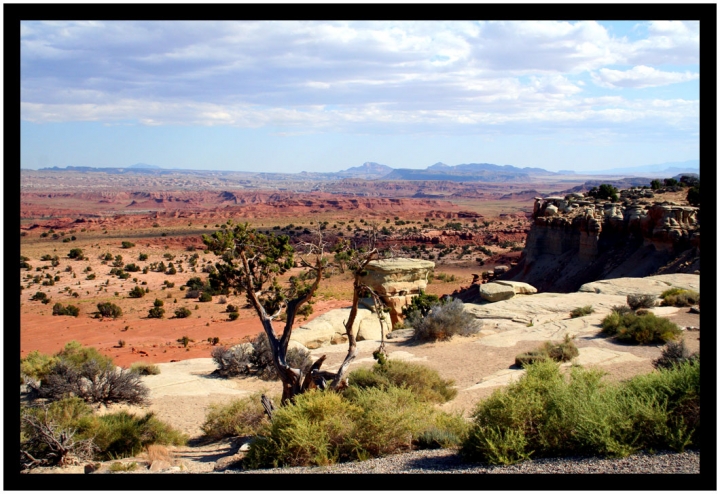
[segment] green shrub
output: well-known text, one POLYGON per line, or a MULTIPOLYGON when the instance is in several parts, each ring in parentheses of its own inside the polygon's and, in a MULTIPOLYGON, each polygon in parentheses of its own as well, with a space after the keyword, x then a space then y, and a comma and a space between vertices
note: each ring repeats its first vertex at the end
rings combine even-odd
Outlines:
POLYGON ((457 394, 457 390, 453 388, 454 380, 443 380, 437 371, 428 367, 413 363, 393 360, 389 360, 382 364, 375 364, 371 370, 365 369, 359 369, 350 373, 348 377, 350 387, 345 391, 349 398, 360 389, 378 388, 387 390, 391 387, 407 387, 421 400, 431 402, 442 403, 453 399, 457 394))
POLYGON ((210 293, 206 292, 202 292, 199 297, 199 301, 202 302, 211 302, 212 300, 212 296, 210 293))
POLYGON ((425 317, 421 317, 420 312, 412 312, 405 325, 409 325, 415 329, 414 339, 418 341, 439 341, 447 340, 456 335, 467 335, 472 334, 477 331, 478 327, 475 317, 469 313, 465 312, 463 303, 459 300, 454 300, 443 305, 435 305, 431 308, 431 312, 425 317))
POLYGON ((698 292, 690 290, 678 288, 673 288, 663 292, 660 297, 663 300, 662 305, 667 306, 686 307, 698 304, 700 300, 700 296, 698 292))
POLYGON ((284 466, 327 465, 344 459, 351 458, 353 449, 349 443, 348 438, 353 431, 356 418, 362 413, 361 409, 336 393, 325 393, 314 390, 296 396, 293 403, 279 408, 274 413, 272 422, 261 429, 258 438, 250 444, 250 448, 243 461, 243 465, 248 468, 260 468, 284 466))
POLYGON ((152 412, 147 413, 142 417, 131 414, 125 410, 119 412, 95 417, 91 425, 83 435, 92 436, 93 440, 100 450, 99 458, 104 459, 109 459, 134 456, 145 450, 147 446, 152 444, 173 445, 185 445, 188 437, 156 418, 152 412))
POLYGON ((77 317, 79 314, 79 307, 72 305, 64 306, 60 303, 56 303, 53 307, 52 315, 64 315, 77 317))
POLYGON ((71 259, 82 259, 84 256, 82 249, 76 248, 74 248, 69 251, 68 256, 71 259))
POLYGON ((666 369, 683 362, 699 358, 699 353, 690 353, 689 349, 686 346, 684 340, 679 341, 681 342, 675 342, 671 341, 663 348, 661 356, 653 361, 653 366, 657 369, 663 368, 666 369))
POLYGON ((156 306, 149 309, 148 318, 162 318, 164 317, 165 309, 156 306))
POLYGON ((156 298, 153 304, 155 308, 156 307, 163 307, 164 305, 164 301, 156 298))
POLYGON ((579 352, 572 339, 567 333, 563 342, 554 344, 550 342, 545 342, 543 346, 533 351, 517 355, 515 359, 515 365, 524 367, 538 361, 547 360, 552 360, 556 362, 567 362, 578 356, 579 352))
POLYGON ((146 261, 148 258, 148 254, 144 253, 140 253, 138 259, 140 261, 146 261))
POLYGON ((126 248, 125 249, 134 247, 135 245, 134 243, 127 241, 122 241, 121 244, 122 248, 126 248))
POLYGON ((228 316, 230 321, 234 321, 238 319, 239 317, 239 313, 237 312, 232 312, 228 314, 228 316))
POLYGON ((274 412, 272 423, 265 421, 244 460, 244 467, 251 468, 306 465, 325 465, 342 461, 364 460, 376 456, 382 456, 410 449, 413 445, 433 447, 432 438, 450 446, 466 436, 467 426, 460 414, 452 415, 435 410, 430 402, 421 400, 411 389, 391 387, 387 389, 367 388, 358 390, 350 397, 336 393, 313 390, 296 396, 293 403, 282 407, 274 412))
POLYGON ((106 302, 97 304, 98 312, 101 317, 112 317, 114 320, 122 315, 122 311, 120 307, 116 305, 109 302, 106 302))
POLYGON ((47 300, 48 300, 47 294, 43 292, 38 291, 32 296, 31 296, 30 300, 43 302, 47 300))
POLYGON ((136 285, 129 293, 129 297, 132 298, 141 298, 145 296, 145 290, 139 286, 136 285))
POLYGON ((56 357, 41 353, 38 350, 30 352, 26 357, 20 359, 21 382, 25 381, 24 375, 37 381, 42 381, 50 371, 56 360, 56 357))
POLYGON ((138 468, 138 463, 134 462, 113 462, 108 469, 109 471, 114 472, 124 472, 133 471, 138 468))
POLYGON ((571 318, 576 318, 585 316, 594 313, 594 309, 593 309, 592 305, 587 305, 585 306, 576 308, 572 310, 570 314, 571 318))
POLYGON ((402 309, 402 313, 404 317, 408 317, 415 312, 419 312, 421 317, 426 317, 430 312, 433 306, 441 304, 441 302, 437 295, 427 294, 422 290, 420 290, 419 294, 411 299, 411 303, 402 309))
POLYGON ((617 384, 603 383, 601 372, 574 367, 568 376, 563 376, 555 362, 543 361, 529 366, 523 378, 478 404, 473 414, 473 426, 460 452, 467 460, 501 464, 514 463, 532 457, 549 457, 582 455, 625 456, 642 449, 682 449, 690 445, 699 446, 699 361, 684 362, 668 370, 658 371, 617 384))
POLYGON ((216 404, 210 404, 205 421, 201 427, 203 433, 207 438, 215 440, 225 437, 253 435, 257 434, 261 427, 268 423, 267 416, 261 404, 261 396, 259 392, 250 396, 234 400, 226 405, 216 404))
POLYGON ((190 310, 186 308, 182 307, 175 310, 175 317, 178 318, 186 318, 190 316, 192 314, 190 310))
POLYGON ((651 294, 628 294, 626 299, 629 307, 633 310, 637 310, 643 308, 650 308, 654 307, 657 297, 651 294))
POLYGON ((613 311, 602 320, 602 333, 609 335, 620 341, 639 344, 663 343, 678 338, 682 333, 678 326, 667 319, 658 317, 651 313, 637 314, 633 313, 629 313, 621 315, 613 311))
POLYGON ((157 375, 161 373, 160 368, 156 365, 150 363, 144 362, 136 362, 130 365, 130 372, 140 375, 157 375))

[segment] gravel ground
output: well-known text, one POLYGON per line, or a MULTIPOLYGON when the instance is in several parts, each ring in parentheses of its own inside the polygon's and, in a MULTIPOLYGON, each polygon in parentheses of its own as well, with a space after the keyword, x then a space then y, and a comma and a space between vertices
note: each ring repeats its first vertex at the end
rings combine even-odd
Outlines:
POLYGON ((700 473, 700 451, 687 451, 683 453, 667 452, 660 452, 653 454, 642 453, 619 459, 595 458, 570 458, 537 459, 510 466, 492 466, 463 463, 455 450, 447 449, 415 451, 366 461, 341 464, 325 467, 301 467, 244 471, 229 470, 224 473, 252 474, 259 473, 305 474, 310 473, 324 474, 351 473, 400 474, 444 473, 453 474, 463 473, 510 474, 637 474, 700 473))

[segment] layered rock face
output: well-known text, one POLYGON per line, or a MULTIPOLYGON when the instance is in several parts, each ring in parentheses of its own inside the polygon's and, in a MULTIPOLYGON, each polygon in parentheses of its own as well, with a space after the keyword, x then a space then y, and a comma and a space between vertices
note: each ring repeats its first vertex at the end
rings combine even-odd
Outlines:
POLYGON ((651 204, 644 200, 630 200, 625 190, 623 202, 588 200, 577 193, 562 197, 535 198, 533 217, 534 222, 528 235, 525 249, 518 264, 503 279, 528 282, 542 291, 568 292, 577 290, 582 284, 590 281, 627 276, 640 277, 658 273, 666 266, 681 258, 672 269, 676 272, 692 272, 699 269, 699 208, 679 205, 667 202, 651 204))
POLYGON ((367 274, 361 278, 361 282, 371 287, 381 298, 390 309, 390 315, 393 325, 402 320, 402 309, 410 304, 412 297, 418 295, 420 291, 426 289, 429 272, 434 269, 435 263, 430 261, 404 258, 395 258, 385 260, 371 261, 366 268, 367 274))

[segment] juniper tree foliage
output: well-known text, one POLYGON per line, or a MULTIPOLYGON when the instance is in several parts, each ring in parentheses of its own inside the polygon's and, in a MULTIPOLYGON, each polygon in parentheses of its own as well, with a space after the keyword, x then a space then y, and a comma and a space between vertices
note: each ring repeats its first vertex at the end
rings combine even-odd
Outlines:
POLYGON ((307 373, 289 366, 286 359, 287 349, 296 315, 299 309, 310 300, 317 289, 328 261, 324 254, 324 245, 320 236, 316 243, 303 245, 303 252, 298 252, 290 243, 289 236, 264 234, 243 223, 220 230, 209 236, 204 234, 203 241, 209 250, 222 257, 222 262, 216 263, 217 272, 211 274, 208 281, 213 289, 232 289, 244 294, 260 319, 271 346, 274 364, 283 383, 283 403, 312 385, 311 371, 318 369, 324 358, 319 359, 307 373), (295 276, 287 283, 281 283, 278 278, 296 265, 296 256, 299 263, 310 276, 295 276), (272 322, 285 312, 284 328, 280 337, 275 334, 272 322))

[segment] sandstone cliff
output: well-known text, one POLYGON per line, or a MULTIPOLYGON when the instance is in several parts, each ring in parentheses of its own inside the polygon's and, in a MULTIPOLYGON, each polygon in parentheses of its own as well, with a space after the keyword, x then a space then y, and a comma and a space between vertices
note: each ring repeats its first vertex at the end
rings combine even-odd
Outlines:
POLYGON ((584 197, 580 194, 570 194, 564 197, 535 198, 533 221, 520 261, 502 279, 527 282, 542 291, 565 292, 575 291, 586 282, 623 277, 642 277, 656 274, 678 272, 692 273, 699 269, 699 208, 681 205, 673 202, 649 202, 643 198, 643 190, 622 191, 621 201, 616 203, 584 197))

